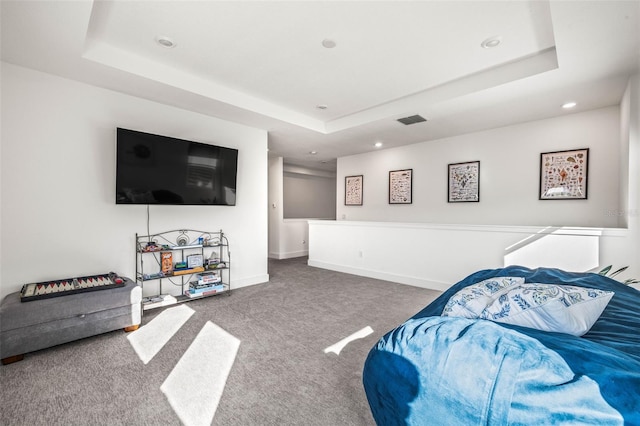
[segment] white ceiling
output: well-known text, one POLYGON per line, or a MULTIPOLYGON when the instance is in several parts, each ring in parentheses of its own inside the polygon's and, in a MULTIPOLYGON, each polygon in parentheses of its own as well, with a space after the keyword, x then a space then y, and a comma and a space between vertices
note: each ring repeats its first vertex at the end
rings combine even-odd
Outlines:
POLYGON ((619 104, 629 76, 640 69, 640 0, 622 1, 519 1, 242 1, 1 1, 2 60, 129 94, 268 130, 270 152, 290 163, 321 169, 335 168, 335 158, 374 150, 373 143, 383 142, 383 149, 566 114, 559 106, 570 99, 579 103, 573 112, 619 104), (429 120, 407 127, 396 120, 417 113, 429 120), (482 41, 499 36, 502 44, 492 49, 481 48, 482 41), (162 48, 155 40, 162 35, 177 43, 173 49, 162 48), (337 46, 329 49, 322 46, 323 39, 333 40, 337 46))

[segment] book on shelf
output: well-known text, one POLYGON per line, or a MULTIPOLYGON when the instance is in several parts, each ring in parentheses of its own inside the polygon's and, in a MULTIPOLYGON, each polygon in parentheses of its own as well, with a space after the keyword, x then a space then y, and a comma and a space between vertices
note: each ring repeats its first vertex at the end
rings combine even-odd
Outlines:
POLYGON ((185 291, 184 295, 190 298, 194 298, 203 297, 223 292, 226 290, 225 286, 221 284, 213 287, 211 289, 204 291, 200 291, 190 288, 191 289, 185 291))
POLYGON ((221 282, 203 285, 200 285, 194 282, 191 282, 188 290, 192 293, 200 293, 210 291, 219 291, 224 289, 224 285, 221 282))
POLYGON ((222 279, 220 275, 216 272, 207 272, 199 274, 196 275, 198 287, 199 286, 210 284, 214 284, 220 282, 222 279))

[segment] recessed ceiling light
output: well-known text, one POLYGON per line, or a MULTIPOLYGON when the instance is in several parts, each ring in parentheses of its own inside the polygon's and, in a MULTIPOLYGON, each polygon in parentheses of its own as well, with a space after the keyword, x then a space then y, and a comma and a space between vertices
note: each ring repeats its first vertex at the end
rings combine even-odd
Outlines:
POLYGON ((328 106, 324 104, 320 104, 316 105, 316 108, 322 110, 324 110, 328 108, 328 106))
POLYGON ((310 151, 309 154, 314 155, 318 154, 317 153, 317 151, 310 151))
POLYGON ((572 102, 563 103, 562 108, 567 109, 569 109, 574 107, 578 104, 577 103, 572 101, 572 102))
POLYGON ((329 39, 325 39, 323 40, 322 41, 322 46, 329 49, 332 48, 336 47, 336 42, 333 40, 329 39))
POLYGON ((172 48, 176 46, 175 42, 169 38, 164 36, 159 36, 156 38, 156 42, 162 46, 166 48, 172 48))
POLYGON ((377 142, 373 145, 377 148, 379 148, 383 146, 383 143, 381 142, 377 142))
POLYGON ((481 47, 487 49, 497 47, 501 42, 502 38, 499 36, 494 36, 496 37, 491 37, 485 40, 481 43, 481 47))

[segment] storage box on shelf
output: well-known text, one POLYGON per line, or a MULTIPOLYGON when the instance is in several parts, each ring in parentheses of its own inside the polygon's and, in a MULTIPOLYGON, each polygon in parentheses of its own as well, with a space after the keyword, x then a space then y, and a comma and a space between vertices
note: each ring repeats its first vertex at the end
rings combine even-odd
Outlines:
POLYGON ((213 232, 192 230, 176 230, 147 235, 136 235, 136 279, 144 289, 146 284, 147 288, 152 281, 157 293, 143 298, 143 309, 145 310, 224 293, 230 294, 230 255, 228 239, 222 230, 213 232), (167 284, 180 288, 179 295, 174 296, 162 291, 167 284))

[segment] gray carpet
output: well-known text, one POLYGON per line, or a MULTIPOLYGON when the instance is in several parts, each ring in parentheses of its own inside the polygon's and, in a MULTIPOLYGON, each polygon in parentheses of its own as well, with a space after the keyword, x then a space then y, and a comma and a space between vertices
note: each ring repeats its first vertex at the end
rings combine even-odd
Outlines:
MULTIPOLYGON (((308 267, 306 257, 269 262, 270 283, 233 290, 229 297, 223 295, 191 302, 186 305, 196 312, 146 366, 139 358, 124 332, 117 331, 29 354, 20 362, 0 367, 0 425, 179 425, 183 422, 170 405, 160 388, 206 322, 212 322, 241 341, 212 424, 217 425, 374 425, 362 386, 362 366, 369 350, 382 335, 414 314, 441 293, 435 291, 308 267), (374 330, 372 334, 347 344, 339 354, 325 353, 323 349, 368 326, 374 330)), ((216 368, 216 363, 193 363, 193 377, 216 368)), ((163 309, 145 312, 142 325, 150 323, 163 309)))

